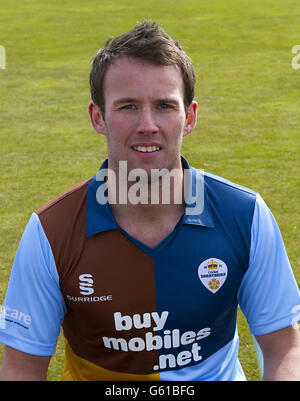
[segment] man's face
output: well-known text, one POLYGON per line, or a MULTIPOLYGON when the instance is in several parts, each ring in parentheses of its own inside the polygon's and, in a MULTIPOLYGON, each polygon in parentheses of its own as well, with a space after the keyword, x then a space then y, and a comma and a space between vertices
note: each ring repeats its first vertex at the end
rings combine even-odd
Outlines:
POLYGON ((180 155, 183 136, 187 135, 195 127, 197 104, 193 101, 188 110, 188 118, 184 106, 184 85, 180 70, 175 66, 159 66, 126 57, 121 57, 108 69, 104 81, 105 119, 102 118, 99 108, 91 102, 89 109, 93 126, 96 131, 106 135, 108 150, 108 167, 118 171, 119 161, 127 161, 128 172, 136 168, 141 168, 150 173, 151 169, 159 169, 166 168, 170 170, 181 167, 180 155))

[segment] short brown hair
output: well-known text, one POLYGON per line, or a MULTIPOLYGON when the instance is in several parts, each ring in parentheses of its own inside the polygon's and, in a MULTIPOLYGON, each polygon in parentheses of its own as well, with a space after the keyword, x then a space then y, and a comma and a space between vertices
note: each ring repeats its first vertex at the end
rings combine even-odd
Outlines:
POLYGON ((110 38, 105 44, 105 46, 96 53, 92 60, 92 68, 90 74, 90 82, 91 96, 94 103, 98 105, 104 117, 105 107, 103 85, 105 75, 108 69, 116 59, 122 56, 126 56, 136 58, 157 65, 177 65, 181 71, 185 90, 184 97, 184 101, 186 112, 194 97, 195 73, 191 60, 184 51, 181 45, 170 37, 155 21, 145 21, 137 25, 130 31, 114 38, 110 38))

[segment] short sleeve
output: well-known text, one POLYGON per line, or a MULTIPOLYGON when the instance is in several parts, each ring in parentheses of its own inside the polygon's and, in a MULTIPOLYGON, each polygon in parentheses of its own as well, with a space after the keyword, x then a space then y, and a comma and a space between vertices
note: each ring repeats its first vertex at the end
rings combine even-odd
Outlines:
POLYGON ((37 215, 33 213, 25 229, 16 253, 6 294, 0 317, 0 342, 26 353, 43 356, 55 354, 57 341, 66 308, 59 284, 59 278, 50 245, 37 215))
POLYGON ((250 251, 249 266, 241 284, 238 296, 239 304, 248 322, 251 332, 255 335, 267 334, 291 325, 295 322, 295 312, 300 306, 300 294, 285 248, 278 226, 271 212, 261 197, 257 195, 251 230, 251 246, 250 251))

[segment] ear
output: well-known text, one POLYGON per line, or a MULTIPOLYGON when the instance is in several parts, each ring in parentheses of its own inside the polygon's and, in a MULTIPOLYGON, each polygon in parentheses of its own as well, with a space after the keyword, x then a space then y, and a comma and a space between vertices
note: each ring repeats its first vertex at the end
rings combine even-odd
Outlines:
POLYGON ((196 101, 192 101, 192 102, 189 107, 188 110, 183 136, 185 136, 189 134, 195 127, 196 125, 197 115, 197 111, 198 105, 196 101))
POLYGON ((102 113, 98 105, 93 102, 90 102, 88 109, 92 126, 96 132, 106 135, 107 131, 105 122, 103 118, 102 113))

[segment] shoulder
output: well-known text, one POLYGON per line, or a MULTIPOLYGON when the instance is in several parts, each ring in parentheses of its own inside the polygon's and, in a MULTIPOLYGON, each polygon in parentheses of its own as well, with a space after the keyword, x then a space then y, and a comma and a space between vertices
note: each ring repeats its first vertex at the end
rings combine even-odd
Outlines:
POLYGON ((86 201, 88 185, 90 181, 90 178, 71 187, 54 198, 41 207, 35 212, 39 219, 47 238, 51 245, 52 249, 57 248, 57 245, 64 243, 71 238, 81 236, 85 231, 86 207, 86 201))
POLYGON ((79 200, 86 197, 87 188, 91 177, 71 187, 58 195, 52 199, 35 211, 36 214, 41 218, 48 214, 52 212, 58 212, 63 209, 66 213, 68 210, 72 210, 72 205, 77 204, 79 200))
POLYGON ((239 214, 239 212, 243 213, 246 211, 253 215, 257 197, 258 194, 253 190, 228 180, 224 178, 210 173, 204 172, 205 189, 209 198, 210 204, 211 205, 227 213, 239 214))
POLYGON ((229 180, 219 176, 206 172, 204 172, 205 181, 207 185, 215 188, 223 192, 228 192, 232 194, 236 194, 242 196, 248 196, 251 198, 256 197, 257 193, 251 189, 233 182, 229 180))

